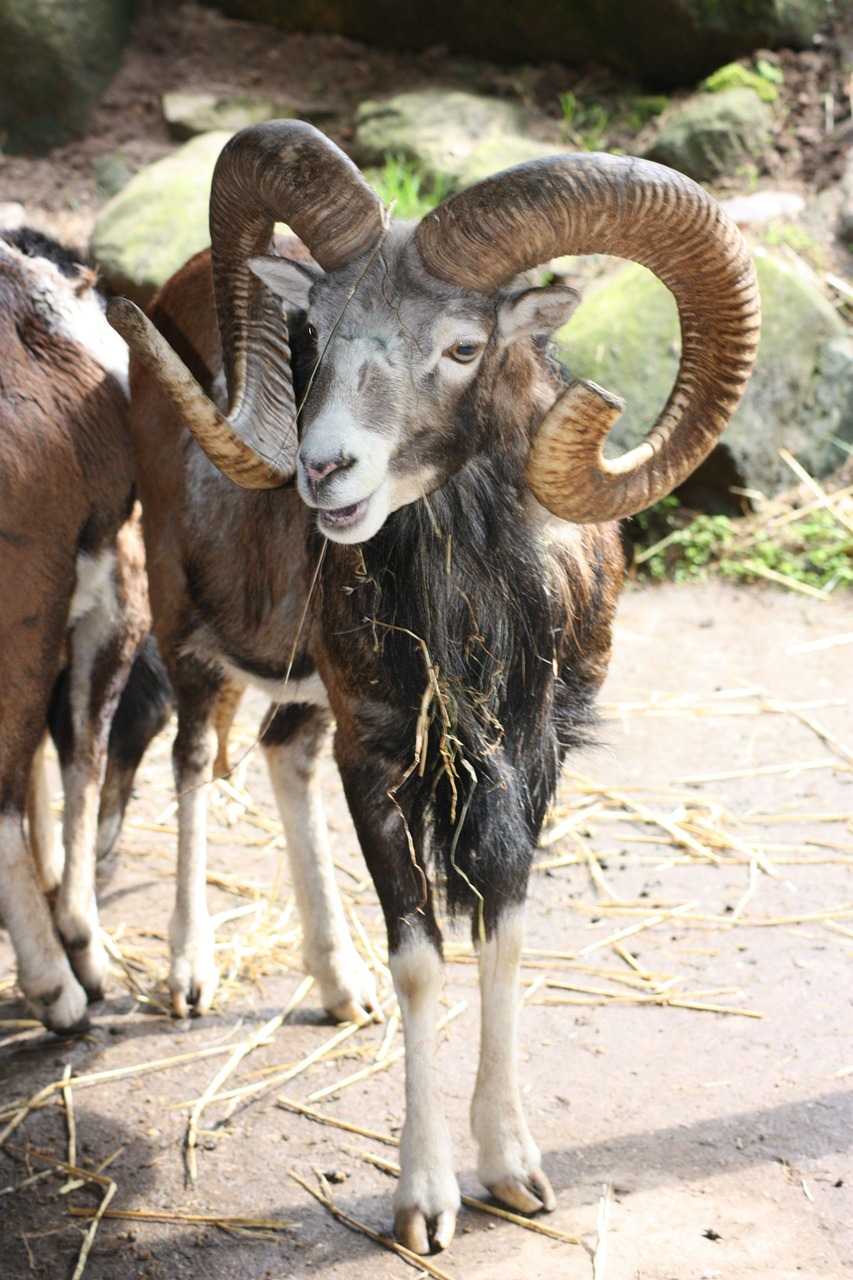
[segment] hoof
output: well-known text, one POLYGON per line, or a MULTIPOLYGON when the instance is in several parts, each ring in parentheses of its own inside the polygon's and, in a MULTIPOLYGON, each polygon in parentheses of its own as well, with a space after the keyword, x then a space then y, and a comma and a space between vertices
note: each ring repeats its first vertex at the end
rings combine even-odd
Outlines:
POLYGON ((182 1020, 191 1016, 202 1016, 210 1011, 217 985, 217 980, 208 980, 191 986, 186 991, 183 987, 172 989, 172 1005, 174 1015, 182 1020))
POLYGON ((85 1034, 91 1029, 91 1021, 87 1013, 82 1016, 76 1023, 66 1026, 62 1025, 54 1025, 49 1018, 44 1018, 45 1027, 54 1034, 64 1039, 71 1038, 85 1034))
POLYGON ((73 1036, 81 1034, 88 1030, 90 1026, 85 992, 69 973, 67 980, 60 985, 38 996, 28 996, 28 1001, 35 1015, 49 1031, 61 1036, 73 1036))
POLYGON ((326 1010, 332 1020, 338 1023, 353 1022, 359 1025, 366 1025, 370 1023, 382 1023, 385 1019, 381 1008, 377 1005, 366 1008, 353 999, 347 999, 326 1010))
POLYGON ((406 1208, 396 1211, 394 1223, 394 1234, 399 1243, 411 1252, 423 1256, 432 1252, 446 1249, 451 1242, 455 1233, 456 1215, 453 1210, 443 1210, 430 1220, 418 1208, 406 1208))
POLYGON ((549 1181, 541 1170, 534 1170, 524 1179, 513 1177, 506 1177, 492 1183, 488 1189, 495 1198, 517 1212, 525 1214, 533 1214, 541 1211, 552 1212, 556 1206, 556 1199, 549 1181))

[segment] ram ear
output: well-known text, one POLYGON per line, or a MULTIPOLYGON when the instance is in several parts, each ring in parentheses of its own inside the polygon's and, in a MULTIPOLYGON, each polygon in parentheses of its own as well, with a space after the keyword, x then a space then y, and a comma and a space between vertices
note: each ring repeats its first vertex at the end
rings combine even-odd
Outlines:
POLYGON ((581 295, 572 287, 560 285, 553 285, 544 287, 532 287, 511 294, 501 304, 498 316, 498 335, 506 342, 513 342, 524 336, 542 337, 548 336, 567 322, 581 300, 581 295))
POLYGON ((248 260, 249 268, 264 284, 272 294, 282 299, 290 310, 307 310, 311 286, 325 273, 316 265, 274 255, 259 255, 248 260))

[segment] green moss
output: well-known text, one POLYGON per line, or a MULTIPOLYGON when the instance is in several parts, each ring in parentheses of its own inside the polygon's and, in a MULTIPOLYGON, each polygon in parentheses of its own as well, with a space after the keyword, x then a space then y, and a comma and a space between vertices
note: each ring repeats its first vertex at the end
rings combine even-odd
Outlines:
MULTIPOLYGON (((754 90, 764 102, 770 103, 778 100, 778 89, 774 80, 766 74, 751 70, 740 63, 735 62, 723 66, 706 78, 699 88, 707 92, 716 93, 735 88, 746 88, 754 90)), ((772 64, 763 61, 764 68, 771 68, 772 64)))
POLYGON ((636 264, 626 264, 604 279, 600 286, 587 289, 582 306, 570 322, 553 336, 558 355, 573 376, 590 379, 618 395, 628 397, 626 408, 613 433, 613 446, 619 450, 635 445, 664 406, 676 376, 680 351, 680 333, 675 302, 669 291, 651 272, 636 264))
POLYGON ((140 172, 106 205, 99 218, 92 235, 92 252, 102 274, 110 286, 145 304, 157 288, 190 257, 210 243, 208 224, 210 184, 216 160, 230 133, 220 132, 200 135, 169 156, 140 172))

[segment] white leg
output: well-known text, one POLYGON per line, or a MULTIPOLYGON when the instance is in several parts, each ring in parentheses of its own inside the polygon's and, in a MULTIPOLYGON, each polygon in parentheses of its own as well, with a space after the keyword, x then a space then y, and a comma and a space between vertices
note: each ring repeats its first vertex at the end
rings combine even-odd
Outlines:
POLYGON ((275 723, 279 728, 275 742, 267 738, 264 744, 271 781, 285 832, 290 870, 303 930, 303 957, 306 970, 317 982, 324 1008, 338 1021, 382 1020, 373 975, 356 950, 348 930, 336 882, 316 768, 317 751, 325 738, 328 721, 327 713, 318 707, 312 715, 309 707, 300 705, 281 711, 275 723), (288 723, 292 732, 284 734, 288 723))
POLYGON ((29 841, 43 893, 52 893, 57 889, 61 880, 64 862, 64 853, 60 833, 60 826, 52 810, 45 757, 47 738, 46 734, 36 751, 31 768, 27 801, 29 841))
POLYGON ((446 1248, 453 1238, 460 1197, 453 1166, 451 1139, 442 1104, 440 1076, 437 1063, 435 1022, 443 978, 442 960, 433 942, 421 934, 414 934, 389 960, 401 1012, 406 1052, 406 1118, 400 1144, 401 1176, 394 1196, 395 1234, 404 1246, 419 1254, 429 1254, 431 1242, 436 1249, 446 1248))
MULTIPOLYGON (((101 997, 110 965, 100 935, 95 887, 95 853, 100 792, 105 770, 110 722, 131 660, 111 575, 87 599, 88 609, 74 618, 69 640, 69 706, 71 725, 70 750, 62 761, 64 800, 63 834, 64 868, 54 911, 56 924, 78 979, 93 998, 101 997)), ((108 569, 114 557, 106 556, 99 562, 108 569)))
POLYGON ((541 1157, 523 1115, 517 1073, 517 1034, 518 972, 524 933, 524 913, 521 907, 502 913, 491 938, 484 945, 480 960, 481 1016, 481 1046, 479 1067, 471 1109, 471 1128, 478 1146, 478 1176, 491 1193, 514 1209, 526 1213, 555 1209, 555 1197, 541 1166, 541 1157))
POLYGON ((34 863, 24 838, 21 815, 3 812, 0 816, 0 913, 8 930, 16 953, 19 985, 37 1017, 51 1030, 65 1032, 85 1029, 88 1024, 86 993, 77 981, 57 936, 47 903, 37 883, 34 863))
POLYGON ((178 850, 176 899, 169 930, 171 960, 169 983, 175 1013, 182 1018, 188 1015, 191 1004, 200 1015, 208 1011, 218 983, 218 973, 214 957, 214 934, 208 911, 206 897, 206 842, 207 786, 211 779, 212 735, 208 730, 205 734, 205 745, 192 760, 176 767, 176 784, 178 788, 178 850))
POLYGON ((55 920, 77 977, 91 997, 98 998, 102 995, 109 966, 108 957, 101 941, 95 892, 95 848, 100 787, 104 763, 102 755, 98 762, 79 758, 62 771, 64 792, 63 840, 65 851, 64 869, 55 908, 55 920))

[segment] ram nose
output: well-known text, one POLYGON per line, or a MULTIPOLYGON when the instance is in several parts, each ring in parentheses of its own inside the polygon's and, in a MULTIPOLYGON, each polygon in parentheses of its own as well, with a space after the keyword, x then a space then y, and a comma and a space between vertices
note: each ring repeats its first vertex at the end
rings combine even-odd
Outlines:
POLYGON ((331 476, 338 476, 350 468, 354 462, 354 458, 341 456, 333 459, 321 459, 300 455, 300 460, 311 496, 318 501, 323 484, 331 476))

